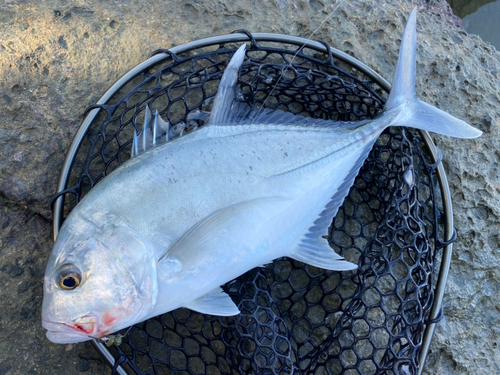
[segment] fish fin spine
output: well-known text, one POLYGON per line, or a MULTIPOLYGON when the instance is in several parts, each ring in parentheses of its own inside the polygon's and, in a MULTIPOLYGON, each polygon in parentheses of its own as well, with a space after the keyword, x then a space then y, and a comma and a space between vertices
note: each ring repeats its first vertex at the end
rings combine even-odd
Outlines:
MULTIPOLYGON (((180 137, 186 134, 185 129, 187 125, 183 123, 178 124, 176 130, 168 121, 164 121, 158 111, 156 109, 154 117, 148 105, 145 108, 144 123, 139 135, 135 131, 133 137, 131 159, 149 150, 169 142, 175 138, 180 137)), ((207 118, 206 114, 199 111, 188 114, 187 119, 190 125, 190 132, 196 129, 198 124, 191 120, 203 120, 207 118)))

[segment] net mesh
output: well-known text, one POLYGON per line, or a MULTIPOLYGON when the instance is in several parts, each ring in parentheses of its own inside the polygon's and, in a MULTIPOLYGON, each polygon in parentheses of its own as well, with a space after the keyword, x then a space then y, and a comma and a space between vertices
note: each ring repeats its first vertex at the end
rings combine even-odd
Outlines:
MULTIPOLYGON (((236 317, 221 317, 205 315, 186 309, 179 309, 133 326, 120 345, 108 348, 117 361, 113 373, 119 365, 132 374, 416 374, 422 337, 434 298, 433 272, 439 265, 439 255, 444 246, 442 202, 436 179, 436 165, 427 162, 424 144, 417 133, 403 128, 392 128, 381 134, 329 230, 328 239, 334 250, 359 266, 358 270, 345 272, 325 271, 288 258, 281 258, 266 266, 252 270, 223 286, 242 312, 236 317)), ((229 42, 177 55, 164 51, 166 59, 134 78, 106 104, 91 107, 101 109, 76 155, 68 189, 58 194, 66 196, 66 214, 98 182, 130 157, 133 132, 141 133, 146 105, 172 124, 178 137, 203 125, 203 120, 189 120, 187 114, 199 111, 209 112, 226 64, 237 46, 229 42)), ((305 116, 344 121, 356 121, 375 117, 383 108, 385 93, 377 84, 346 63, 305 48, 299 50, 297 46, 252 41, 240 73, 241 99, 254 105, 281 109, 305 116)))

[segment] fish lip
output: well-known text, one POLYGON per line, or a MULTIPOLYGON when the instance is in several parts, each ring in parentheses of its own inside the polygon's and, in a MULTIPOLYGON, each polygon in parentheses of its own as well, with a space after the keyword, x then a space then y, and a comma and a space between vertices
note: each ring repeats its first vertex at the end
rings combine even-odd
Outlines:
POLYGON ((42 325, 47 331, 46 336, 51 342, 61 344, 65 344, 81 342, 86 341, 92 339, 88 335, 84 335, 79 332, 77 332, 66 324, 52 321, 47 319, 42 318, 42 325))
POLYGON ((69 323, 63 322, 55 322, 48 319, 42 317, 42 325, 47 331, 55 334, 59 332, 67 334, 89 337, 94 335, 99 325, 98 318, 92 314, 88 314, 73 320, 69 323))
POLYGON ((80 334, 74 331, 65 331, 57 330, 55 331, 51 330, 47 330, 46 336, 51 342, 59 344, 66 344, 82 342, 87 341, 92 339, 92 337, 85 335, 80 334))
POLYGON ((47 330, 46 335, 49 340, 55 343, 75 343, 85 341, 92 339, 98 339, 107 335, 112 331, 116 331, 127 326, 127 324, 123 325, 123 324, 118 328, 109 327, 101 323, 99 318, 92 314, 87 314, 68 323, 64 322, 55 322, 42 316, 42 326, 47 330))
POLYGON ((57 331, 65 331, 70 332, 73 330, 67 329, 69 328, 62 323, 56 322, 43 318, 42 319, 42 326, 48 331, 56 332, 57 331))

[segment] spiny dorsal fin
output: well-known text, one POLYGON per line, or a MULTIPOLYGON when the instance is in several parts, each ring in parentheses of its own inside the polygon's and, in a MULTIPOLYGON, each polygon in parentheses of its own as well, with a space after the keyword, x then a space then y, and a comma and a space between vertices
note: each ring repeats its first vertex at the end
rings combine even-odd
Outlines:
POLYGON ((146 107, 143 128, 138 136, 135 132, 133 139, 131 159, 142 153, 186 134, 186 129, 190 126, 191 130, 195 130, 197 126, 197 122, 189 120, 207 119, 200 111, 188 115, 187 120, 189 121, 189 125, 182 122, 173 127, 172 127, 170 123, 163 120, 156 109, 154 117, 148 105, 146 107))
POLYGON ((169 134, 171 131, 170 123, 164 121, 156 110, 155 114, 153 117, 148 105, 146 106, 145 111, 143 128, 139 135, 134 134, 131 158, 133 158, 158 145, 169 141, 169 134))

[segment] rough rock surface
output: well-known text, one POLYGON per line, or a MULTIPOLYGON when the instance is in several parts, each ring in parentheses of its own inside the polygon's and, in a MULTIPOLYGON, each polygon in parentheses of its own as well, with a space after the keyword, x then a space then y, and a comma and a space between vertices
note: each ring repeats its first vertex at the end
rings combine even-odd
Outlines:
MULTIPOLYGON (((104 374, 110 371, 88 344, 56 345, 48 341, 40 324, 43 273, 52 243, 50 201, 55 190, 60 168, 85 108, 95 102, 110 85, 131 68, 145 59, 151 51, 243 28, 255 32, 271 32, 308 37, 333 8, 335 3, 325 0, 224 1, 220 0, 127 0, 108 2, 93 0, 43 0, 37 1, 7 0, 0 3, 0 213, 0 243, 0 374, 62 374, 82 372, 104 374)), ((480 139, 467 141, 435 136, 436 142, 442 150, 454 202, 455 224, 458 232, 445 299, 445 317, 438 325, 426 367, 427 374, 458 374, 499 373, 500 307, 500 172, 498 167, 500 160, 500 53, 476 36, 470 35, 424 7, 417 16, 419 33, 417 94, 424 100, 480 128, 485 134, 480 139)), ((408 1, 372 0, 351 1, 345 3, 313 38, 322 39, 362 61, 390 80, 393 73, 404 24, 413 5, 408 1)))
POLYGON ((458 27, 462 28, 462 22, 461 18, 454 14, 452 8, 448 2, 441 0, 420 0, 419 3, 427 10, 441 17, 449 23, 458 27))

